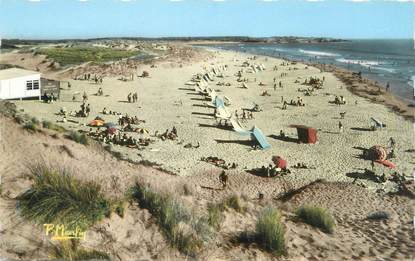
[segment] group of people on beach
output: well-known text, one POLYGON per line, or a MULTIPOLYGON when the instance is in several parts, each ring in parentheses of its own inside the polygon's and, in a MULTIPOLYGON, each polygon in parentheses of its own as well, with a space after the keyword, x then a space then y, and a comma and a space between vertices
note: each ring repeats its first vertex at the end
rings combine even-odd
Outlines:
POLYGON ((134 103, 138 101, 138 93, 136 92, 134 93, 130 93, 127 95, 127 99, 129 103, 134 103))
POLYGON ((91 127, 88 133, 88 135, 103 143, 109 144, 113 144, 123 146, 127 146, 131 148, 137 148, 140 146, 148 146, 152 142, 150 138, 139 138, 137 139, 132 136, 125 133, 122 134, 119 130, 117 133, 112 133, 108 131, 108 129, 101 131, 102 130, 98 127, 94 132, 91 127))
POLYGON ((159 135, 158 132, 159 131, 156 131, 155 136, 158 137, 163 140, 169 139, 171 140, 175 140, 179 137, 178 136, 177 130, 175 126, 173 126, 172 130, 167 129, 165 132, 159 135))
MULTIPOLYGON (((101 85, 103 82, 103 77, 101 76, 97 76, 95 73, 93 77, 91 77, 91 73, 84 73, 84 74, 80 76, 76 76, 72 79, 77 80, 85 80, 89 81, 91 80, 96 84, 100 83, 101 85)), ((68 86, 69 88, 71 87, 69 86, 68 86)))

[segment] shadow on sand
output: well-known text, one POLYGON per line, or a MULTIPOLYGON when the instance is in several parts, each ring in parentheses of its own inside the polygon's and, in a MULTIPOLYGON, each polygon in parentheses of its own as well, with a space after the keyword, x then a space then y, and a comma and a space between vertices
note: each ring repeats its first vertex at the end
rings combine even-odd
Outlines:
POLYGON ((194 115, 198 115, 207 116, 214 117, 214 114, 213 113, 209 113, 197 112, 193 112, 190 114, 194 115))
POLYGON ((178 88, 178 90, 191 91, 196 91, 194 89, 190 88, 178 88))
POLYGON ((276 140, 282 140, 280 141, 290 142, 297 143, 299 142, 297 138, 285 137, 283 137, 272 134, 272 135, 267 136, 276 140))
POLYGON ((248 146, 252 146, 253 144, 254 143, 250 140, 219 140, 215 139, 215 140, 217 143, 234 144, 238 144, 248 146))
POLYGON ((349 129, 352 129, 350 130, 361 131, 372 131, 372 129, 370 128, 363 128, 357 127, 353 127, 349 129))
POLYGON ((201 98, 190 98, 190 100, 197 101, 205 101, 206 103, 207 99, 201 98))
POLYGON ((233 130, 232 126, 225 126, 217 125, 201 124, 200 122, 199 127, 212 128, 216 128, 224 130, 232 131, 233 130))
POLYGON ((374 172, 371 171, 366 169, 364 172, 354 172, 346 173, 346 177, 347 176, 354 179, 353 183, 354 182, 358 179, 369 180, 375 182, 380 182, 378 177, 376 176, 374 172))

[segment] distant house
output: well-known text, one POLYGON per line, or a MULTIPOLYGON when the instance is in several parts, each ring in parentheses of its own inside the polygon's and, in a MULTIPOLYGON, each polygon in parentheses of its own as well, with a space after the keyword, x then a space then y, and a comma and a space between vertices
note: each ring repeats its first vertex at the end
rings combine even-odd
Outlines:
POLYGON ((39 72, 33 71, 17 68, 11 68, 9 69, 0 70, 0 99, 21 99, 26 98, 37 97, 41 100, 41 75, 39 72))

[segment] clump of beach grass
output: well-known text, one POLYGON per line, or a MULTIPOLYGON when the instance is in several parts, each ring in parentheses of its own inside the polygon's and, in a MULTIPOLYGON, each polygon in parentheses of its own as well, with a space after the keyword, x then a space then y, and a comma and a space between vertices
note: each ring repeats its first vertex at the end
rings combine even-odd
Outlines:
POLYGON ((91 260, 110 260, 109 255, 103 252, 95 250, 90 250, 79 247, 79 242, 76 240, 72 240, 68 241, 63 241, 53 247, 51 253, 51 257, 52 259, 72 261, 91 260))
POLYGON ((83 133, 81 133, 76 131, 72 131, 66 136, 70 139, 78 143, 85 145, 89 145, 90 142, 88 137, 83 133))
POLYGON ((29 131, 35 132, 39 131, 40 125, 40 123, 38 119, 34 117, 32 118, 28 121, 24 123, 23 128, 29 131))
POLYGON ((281 222, 281 216, 277 209, 270 207, 266 207, 261 213, 256 224, 254 239, 261 247, 268 251, 277 256, 285 253, 285 241, 284 236, 285 232, 283 226, 281 222))
POLYGON ((48 129, 53 130, 59 132, 64 132, 65 130, 66 129, 50 121, 44 120, 42 122, 42 127, 48 129))
POLYGON ((223 209, 217 204, 208 204, 207 208, 208 214, 208 221, 209 225, 216 229, 219 229, 224 217, 222 211, 223 209))
POLYGON ((238 212, 242 213, 245 211, 245 207, 242 205, 241 198, 237 195, 232 195, 228 197, 221 203, 223 209, 233 209, 238 212))
POLYGON ((230 210, 228 209, 233 209, 238 212, 242 213, 246 211, 246 208, 242 205, 241 198, 237 195, 231 195, 223 200, 222 202, 216 204, 210 203, 207 205, 207 209, 208 215, 207 214, 208 223, 213 227, 216 229, 220 229, 220 225, 224 218, 223 211, 230 210))
POLYGON ((148 209, 151 214, 156 218, 158 224, 171 246, 175 247, 181 252, 188 255, 194 255, 211 239, 213 234, 207 218, 199 217, 171 195, 167 194, 161 194, 157 193, 144 184, 137 183, 132 189, 132 198, 136 200, 142 208, 148 209))
POLYGON ((116 201, 111 204, 113 207, 113 212, 115 212, 119 217, 123 218, 125 214, 125 202, 122 200, 118 200, 116 201))
POLYGON ((34 179, 34 183, 31 188, 18 197, 18 208, 22 216, 35 222, 41 224, 49 223, 56 224, 62 224, 69 228, 74 228, 79 227, 82 229, 86 229, 110 214, 111 209, 110 203, 101 192, 100 185, 94 182, 83 182, 75 178, 67 170, 51 168, 44 163, 39 163, 28 167, 34 179))
POLYGON ((327 211, 329 210, 319 207, 311 206, 302 206, 296 211, 296 215, 302 220, 306 223, 310 225, 318 228, 324 232, 327 233, 333 233, 335 225, 335 221, 331 214, 327 211))

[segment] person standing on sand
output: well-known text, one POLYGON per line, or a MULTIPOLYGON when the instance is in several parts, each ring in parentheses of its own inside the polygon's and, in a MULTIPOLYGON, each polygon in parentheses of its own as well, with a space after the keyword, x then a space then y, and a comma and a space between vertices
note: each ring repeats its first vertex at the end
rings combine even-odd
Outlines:
POLYGON ((276 87, 276 83, 275 82, 273 88, 274 86, 274 91, 276 91, 277 85, 276 87))
POLYGON ((222 189, 225 189, 227 185, 228 180, 228 176, 224 170, 223 170, 219 176, 220 181, 222 185, 222 189))
POLYGON ((341 121, 340 120, 338 125, 339 127, 339 133, 342 133, 343 131, 343 125, 341 121))
POLYGON ((386 89, 387 92, 391 91, 390 90, 390 86, 389 82, 387 82, 386 89))
POLYGON ((83 103, 85 103, 88 99, 88 97, 85 91, 84 90, 83 97, 83 103))
POLYGON ((130 92, 127 97, 128 103, 131 103, 132 98, 132 94, 130 92))

